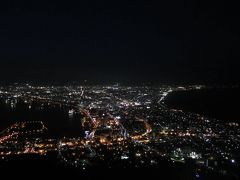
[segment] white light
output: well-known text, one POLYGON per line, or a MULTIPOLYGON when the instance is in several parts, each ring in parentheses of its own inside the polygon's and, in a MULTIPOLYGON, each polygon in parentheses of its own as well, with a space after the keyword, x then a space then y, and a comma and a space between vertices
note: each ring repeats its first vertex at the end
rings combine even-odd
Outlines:
POLYGON ((124 159, 129 159, 129 157, 125 155, 121 156, 122 161, 124 159))

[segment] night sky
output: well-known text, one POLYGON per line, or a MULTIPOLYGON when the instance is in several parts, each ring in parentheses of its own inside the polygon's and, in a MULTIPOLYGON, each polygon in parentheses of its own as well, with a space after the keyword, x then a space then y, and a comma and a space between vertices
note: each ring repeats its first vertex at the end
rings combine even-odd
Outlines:
POLYGON ((84 1, 80 0, 75 2, 61 0, 44 2, 40 1, 9 1, 0 3, 0 82, 64 82, 88 80, 93 83, 112 83, 116 82, 131 83, 231 83, 240 83, 239 61, 240 55, 240 15, 238 6, 228 1, 205 2, 201 1, 155 1, 147 0, 125 1, 84 1))

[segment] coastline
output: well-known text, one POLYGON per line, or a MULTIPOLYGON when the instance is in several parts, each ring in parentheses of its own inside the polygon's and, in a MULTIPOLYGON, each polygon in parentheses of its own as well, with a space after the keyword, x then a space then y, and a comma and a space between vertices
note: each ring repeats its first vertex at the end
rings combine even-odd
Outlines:
POLYGON ((224 122, 239 122, 239 116, 237 112, 237 108, 235 104, 239 102, 240 96, 238 92, 239 88, 206 88, 194 90, 181 90, 173 91, 167 94, 167 95, 161 103, 167 108, 191 113, 200 114, 200 115, 214 119, 220 120, 224 122))

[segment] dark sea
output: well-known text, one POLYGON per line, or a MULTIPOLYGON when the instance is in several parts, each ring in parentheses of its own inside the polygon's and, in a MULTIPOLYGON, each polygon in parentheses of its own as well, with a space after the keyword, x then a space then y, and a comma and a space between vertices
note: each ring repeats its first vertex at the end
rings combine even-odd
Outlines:
POLYGON ((10 104, 6 104, 4 99, 0 99, 0 131, 4 130, 11 125, 17 122, 30 121, 42 121, 48 129, 48 133, 50 137, 58 138, 67 137, 78 137, 84 135, 81 126, 81 119, 80 115, 69 116, 68 109, 59 107, 44 106, 38 105, 40 104, 33 103, 31 109, 29 109, 29 105, 21 101, 17 102, 15 107, 13 109, 10 104))
POLYGON ((166 105, 171 108, 196 113, 220 120, 224 122, 240 122, 240 88, 215 88, 213 89, 207 89, 187 91, 180 91, 174 92, 170 94, 166 97, 165 102, 166 105))

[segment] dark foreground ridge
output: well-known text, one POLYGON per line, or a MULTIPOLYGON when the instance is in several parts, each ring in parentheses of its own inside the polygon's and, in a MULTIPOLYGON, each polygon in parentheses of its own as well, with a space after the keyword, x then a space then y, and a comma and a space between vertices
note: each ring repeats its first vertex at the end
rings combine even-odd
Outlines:
POLYGON ((39 156, 33 155, 28 155, 16 156, 6 161, 0 161, 1 176, 7 175, 8 178, 22 178, 26 179, 39 178, 43 179, 52 178, 72 178, 95 179, 93 178, 101 179, 110 180, 118 178, 121 179, 131 178, 138 179, 147 179, 151 178, 164 179, 187 180, 201 179, 204 180, 216 179, 225 180, 236 180, 239 178, 234 175, 223 176, 218 173, 213 173, 212 171, 204 172, 204 174, 201 174, 201 178, 195 176, 196 172, 194 162, 189 162, 184 164, 176 162, 174 163, 166 160, 162 160, 157 167, 141 168, 123 168, 117 164, 116 167, 110 168, 101 164, 102 165, 87 168, 86 170, 70 166, 67 166, 59 162, 59 161, 55 154, 49 154, 43 158, 39 156))
POLYGON ((202 85, 184 86, 173 86, 151 87, 146 86, 132 87, 115 85, 108 86, 32 86, 28 84, 21 86, 17 85, 0 87, 0 117, 1 121, 0 142, 0 164, 1 172, 13 177, 32 178, 31 173, 36 177, 47 178, 44 176, 59 177, 69 177, 76 176, 80 178, 102 178, 106 179, 134 177, 148 179, 154 177, 165 179, 239 179, 239 152, 240 147, 239 143, 240 131, 238 122, 224 122, 204 116, 200 114, 186 112, 170 108, 164 103, 170 92, 185 92, 194 90, 207 89, 208 87, 202 85))

